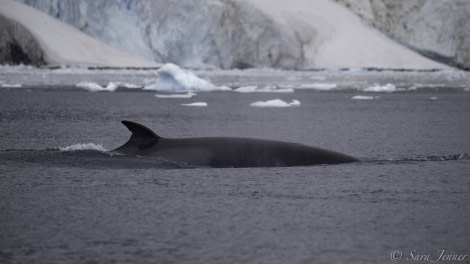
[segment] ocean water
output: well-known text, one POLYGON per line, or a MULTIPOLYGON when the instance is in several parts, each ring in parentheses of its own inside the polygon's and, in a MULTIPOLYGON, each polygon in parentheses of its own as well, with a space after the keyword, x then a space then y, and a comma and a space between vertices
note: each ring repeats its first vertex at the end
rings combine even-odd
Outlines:
POLYGON ((303 90, 285 94, 244 94, 221 92, 201 93, 190 99, 157 99, 152 92, 122 90, 112 93, 92 93, 80 89, 44 88, 40 89, 0 89, 0 263, 409 263, 420 262, 470 263, 470 156, 470 93, 448 89, 429 89, 406 92, 372 94, 348 90, 323 92, 303 90), (130 120, 145 124, 162 137, 237 136, 283 140, 321 147, 353 155, 361 159, 358 163, 304 167, 223 169, 197 168, 146 158, 115 155, 106 152, 126 142, 130 133, 119 121, 130 120), (286 108, 250 108, 252 102, 277 98, 289 102, 295 99, 301 101, 301 106, 286 108), (187 107, 180 104, 207 101, 208 107, 187 107), (355 95, 379 96, 371 100, 352 100, 355 95), (443 261, 448 254, 460 260, 443 261))

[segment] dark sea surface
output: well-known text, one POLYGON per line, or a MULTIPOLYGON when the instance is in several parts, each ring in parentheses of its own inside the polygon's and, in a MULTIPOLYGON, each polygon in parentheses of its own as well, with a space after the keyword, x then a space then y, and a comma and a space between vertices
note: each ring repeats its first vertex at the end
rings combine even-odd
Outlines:
POLYGON ((444 89, 372 94, 379 97, 372 100, 352 100, 352 96, 364 94, 356 91, 319 92, 304 90, 283 94, 242 94, 226 92, 201 93, 190 99, 159 99, 151 92, 123 90, 112 93, 93 93, 76 89, 0 89, 0 263, 431 263, 470 263, 470 93, 444 89), (130 120, 144 124, 163 137, 235 136, 291 141, 347 153, 364 160, 358 163, 306 167, 225 169, 197 168, 141 157, 132 157, 105 153, 127 142, 130 133, 119 121, 130 120), (249 103, 276 98, 289 102, 295 98, 302 103, 298 108, 253 108, 249 103), (198 101, 208 102, 208 107, 185 107, 180 104, 198 101), (462 260, 443 261, 448 254, 461 256, 462 260))

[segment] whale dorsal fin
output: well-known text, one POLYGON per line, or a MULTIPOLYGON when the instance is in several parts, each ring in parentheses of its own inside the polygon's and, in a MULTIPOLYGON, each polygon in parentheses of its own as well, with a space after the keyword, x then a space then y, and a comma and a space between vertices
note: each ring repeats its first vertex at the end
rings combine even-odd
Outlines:
POLYGON ((150 129, 141 124, 130 121, 122 120, 124 121, 120 121, 132 132, 131 140, 135 139, 136 140, 143 140, 147 139, 151 140, 152 139, 157 140, 161 138, 161 137, 156 134, 150 129))
POLYGON ((128 148, 136 147, 141 150, 147 149, 156 145, 161 137, 156 134, 150 129, 140 124, 133 122, 124 120, 120 122, 122 122, 132 133, 131 137, 124 145, 114 150, 115 151, 126 153, 130 149, 128 148))

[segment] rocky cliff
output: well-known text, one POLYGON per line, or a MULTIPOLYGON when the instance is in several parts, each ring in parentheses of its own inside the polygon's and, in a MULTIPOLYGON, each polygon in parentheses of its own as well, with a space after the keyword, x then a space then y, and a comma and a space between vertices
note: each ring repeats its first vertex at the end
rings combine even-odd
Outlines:
POLYGON ((466 0, 430 0, 408 1, 384 0, 337 0, 357 14, 365 21, 385 33, 391 38, 428 57, 444 63, 466 69, 470 69, 470 1, 466 0))

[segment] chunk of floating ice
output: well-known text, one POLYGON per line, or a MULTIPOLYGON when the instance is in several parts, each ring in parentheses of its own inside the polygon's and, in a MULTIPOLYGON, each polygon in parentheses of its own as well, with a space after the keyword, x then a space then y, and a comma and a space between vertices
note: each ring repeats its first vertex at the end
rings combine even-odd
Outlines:
POLYGON ((364 89, 363 91, 368 92, 393 92, 397 91, 397 89, 395 85, 388 83, 384 85, 376 84, 374 85, 364 89))
POLYGON ((222 86, 217 86, 213 84, 206 80, 199 78, 193 73, 182 69, 176 65, 171 63, 167 63, 161 68, 157 71, 158 75, 158 79, 152 84, 148 85, 144 88, 145 90, 168 91, 231 91, 230 87, 222 86))
POLYGON ((79 82, 81 83, 77 83, 76 86, 77 87, 85 89, 89 91, 97 91, 105 89, 100 85, 96 83, 92 82, 79 82))
POLYGON ((184 98, 182 99, 189 98, 193 98, 191 97, 196 96, 196 93, 190 92, 183 94, 155 94, 155 97, 160 98, 184 98))
POLYGON ((300 106, 301 103, 297 100, 292 100, 292 102, 288 103, 280 99, 273 99, 275 100, 262 101, 258 101, 251 104, 250 105, 250 106, 255 107, 283 107, 300 106))
POLYGON ((302 89, 310 89, 323 91, 327 91, 335 89, 337 86, 337 84, 335 83, 311 83, 309 84, 302 84, 297 88, 302 89))
POLYGON ((294 99, 294 101, 293 99, 291 103, 288 103, 292 106, 300 106, 301 105, 300 101, 294 99))
POLYGON ((17 83, 10 84, 8 83, 2 83, 1 85, 0 83, 0 87, 5 88, 21 88, 22 86, 21 84, 17 83))
POLYGON ((107 86, 105 87, 104 91, 115 91, 118 87, 118 85, 112 82, 109 82, 107 86))
POLYGON ((76 87, 82 88, 87 90, 91 92, 95 92, 106 91, 111 92, 115 91, 118 87, 115 83, 111 82, 110 81, 106 87, 102 87, 102 86, 94 82, 81 82, 76 84, 76 87))
POLYGON ((380 97, 376 96, 371 96, 355 95, 357 96, 352 96, 351 99, 358 100, 372 100, 380 97))
POLYGON ((117 82, 119 83, 115 83, 119 86, 130 89, 137 89, 142 88, 142 86, 130 83, 122 82, 117 82))
POLYGON ((290 88, 278 88, 274 86, 267 86, 259 88, 258 86, 243 86, 245 87, 240 87, 232 91, 235 91, 233 92, 246 93, 261 93, 265 92, 270 93, 293 93, 294 91, 294 89, 290 88))
POLYGON ((205 102, 193 102, 195 103, 181 104, 184 106, 189 106, 202 107, 206 107, 209 105, 205 102))
POLYGON ((104 152, 108 151, 100 144, 88 143, 84 143, 86 144, 75 144, 70 146, 64 147, 59 147, 59 150, 62 151, 70 151, 89 150, 94 150, 104 152))

